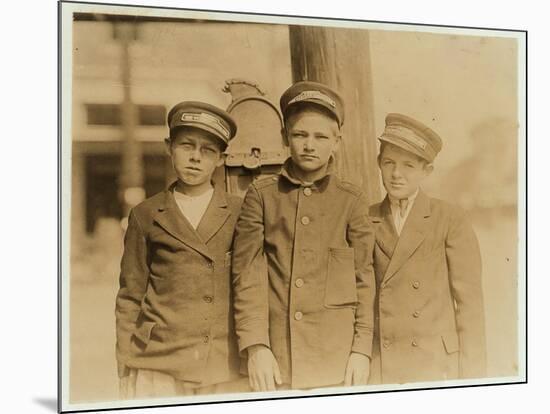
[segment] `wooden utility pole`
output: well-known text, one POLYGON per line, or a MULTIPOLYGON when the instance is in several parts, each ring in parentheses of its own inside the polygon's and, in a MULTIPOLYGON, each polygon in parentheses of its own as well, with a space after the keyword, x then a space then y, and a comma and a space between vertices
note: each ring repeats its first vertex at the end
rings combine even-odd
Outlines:
POLYGON ((137 28, 136 24, 123 22, 125 23, 114 23, 115 35, 119 41, 121 46, 121 67, 120 78, 123 88, 123 100, 121 106, 121 117, 124 134, 124 140, 122 144, 121 159, 121 172, 119 180, 119 191, 120 197, 123 207, 123 214, 125 218, 128 214, 130 209, 145 198, 143 158, 141 143, 135 137, 135 133, 138 120, 137 108, 132 101, 131 88, 132 77, 131 74, 131 63, 129 51, 130 44, 135 40, 137 28))
POLYGON ((326 84, 339 92, 345 103, 345 118, 343 130, 344 136, 337 159, 337 168, 341 177, 358 185, 365 190, 370 203, 378 202, 381 197, 379 175, 376 161, 377 151, 374 124, 369 39, 368 30, 304 26, 289 26, 292 73, 294 81, 309 80, 326 84))

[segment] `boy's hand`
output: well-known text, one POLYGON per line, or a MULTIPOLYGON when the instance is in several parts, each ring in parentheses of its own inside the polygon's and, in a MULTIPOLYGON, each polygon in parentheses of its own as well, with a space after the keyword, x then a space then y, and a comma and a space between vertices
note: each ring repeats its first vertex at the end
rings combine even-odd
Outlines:
POLYGON ((135 387, 137 372, 135 369, 130 369, 129 375, 119 379, 119 398, 124 400, 129 399, 135 398, 135 387))
POLYGON ((275 383, 279 385, 282 383, 278 364, 270 349, 263 345, 253 345, 248 348, 248 366, 249 382, 253 391, 272 391, 276 390, 275 383))
POLYGON ((369 377, 370 371, 370 359, 365 355, 358 353, 352 352, 349 357, 346 369, 345 375, 345 379, 344 386, 359 385, 366 385, 369 377))

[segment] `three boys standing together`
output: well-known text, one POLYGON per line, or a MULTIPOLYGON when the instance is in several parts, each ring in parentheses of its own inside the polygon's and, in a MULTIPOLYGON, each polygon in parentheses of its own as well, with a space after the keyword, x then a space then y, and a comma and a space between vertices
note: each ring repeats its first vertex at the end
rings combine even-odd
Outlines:
POLYGON ((253 182, 243 202, 210 183, 215 168, 224 164, 223 153, 237 128, 229 113, 201 102, 182 102, 168 113, 170 136, 165 143, 178 179, 169 188, 137 205, 130 214, 116 304, 118 369, 122 398, 132 398, 309 388, 374 383, 395 383, 485 376, 485 348, 479 248, 473 230, 459 209, 423 194, 419 184, 431 173, 435 156, 441 149, 441 140, 433 131, 411 118, 397 114, 387 116, 378 161, 387 195, 383 202, 370 208, 361 189, 340 179, 334 172, 333 158, 343 138, 344 104, 339 95, 327 86, 312 82, 297 82, 282 95, 280 103, 284 121, 283 137, 291 152, 279 175, 253 182))

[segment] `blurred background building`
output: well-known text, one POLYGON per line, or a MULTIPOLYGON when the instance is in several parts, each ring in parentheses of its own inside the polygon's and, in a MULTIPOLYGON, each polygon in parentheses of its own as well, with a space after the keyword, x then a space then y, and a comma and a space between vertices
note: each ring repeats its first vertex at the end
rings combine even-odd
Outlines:
POLYGON ((121 19, 107 22, 108 16, 80 15, 74 25, 73 113, 73 142, 72 231, 77 238, 79 234, 94 234, 103 218, 124 218, 126 204, 132 204, 163 189, 173 177, 169 160, 165 157, 163 140, 167 135, 166 114, 173 105, 183 100, 201 100, 226 108, 231 101, 230 96, 221 92, 226 80, 235 77, 256 80, 269 95, 277 97, 291 82, 287 27, 283 26, 201 22, 178 23, 142 21, 137 23, 121 19), (264 52, 259 59, 258 49, 264 52))
POLYGON ((72 119, 70 381, 72 402, 117 399, 117 383, 115 358, 114 307, 126 214, 131 206, 161 190, 174 178, 169 158, 165 156, 163 140, 167 135, 166 114, 173 105, 183 100, 202 100, 226 109, 231 103, 231 96, 222 90, 227 80, 237 78, 255 81, 275 105, 282 92, 295 80, 309 79, 329 83, 343 94, 347 105, 344 152, 339 162, 340 173, 366 189, 373 203, 382 198, 375 159, 377 147, 376 137, 383 129, 387 112, 403 112, 427 123, 443 137, 444 147, 425 189, 431 194, 459 204, 469 211, 482 247, 490 376, 515 375, 517 368, 517 46, 513 39, 378 30, 336 29, 283 25, 141 18, 76 13, 73 26, 72 119))

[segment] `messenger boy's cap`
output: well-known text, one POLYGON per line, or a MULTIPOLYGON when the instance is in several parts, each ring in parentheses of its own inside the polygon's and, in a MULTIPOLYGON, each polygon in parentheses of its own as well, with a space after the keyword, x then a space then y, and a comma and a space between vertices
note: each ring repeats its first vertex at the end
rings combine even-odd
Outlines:
POLYGON ((226 146, 235 135, 237 130, 237 125, 231 116, 225 111, 207 103, 191 101, 186 101, 177 104, 171 109, 167 117, 167 122, 171 134, 176 129, 184 126, 198 128, 208 132, 221 140, 226 146))
POLYGON ((432 163, 436 156, 442 150, 442 140, 434 131, 425 125, 418 121, 405 115, 395 113, 391 113, 387 115, 385 122, 385 129, 379 140, 390 143, 415 154, 432 163))
POLYGON ((333 90, 327 86, 316 82, 306 81, 300 81, 289 87, 282 95, 280 101, 280 106, 284 117, 288 108, 295 104, 305 102, 321 106, 327 109, 334 114, 338 122, 339 126, 342 126, 344 121, 344 104, 342 98, 333 90))

